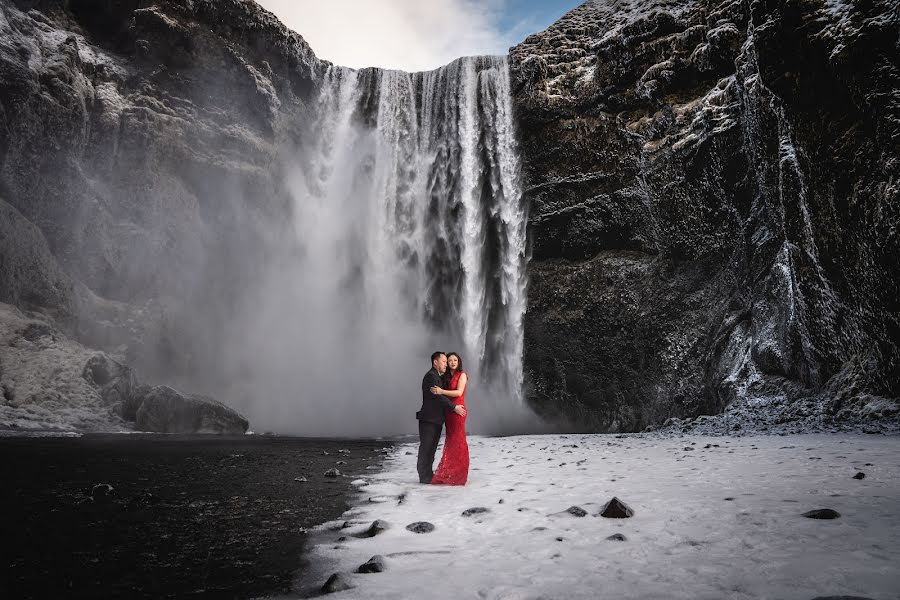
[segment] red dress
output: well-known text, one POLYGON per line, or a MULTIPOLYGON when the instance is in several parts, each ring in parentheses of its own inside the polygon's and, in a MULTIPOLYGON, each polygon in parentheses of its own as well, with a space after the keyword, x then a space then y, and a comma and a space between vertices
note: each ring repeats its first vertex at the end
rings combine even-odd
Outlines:
MULTIPOLYGON (((431 484, 466 485, 469 466, 469 453, 465 430, 465 417, 448 410, 445 421, 446 429, 443 453, 437 469, 434 474, 431 484)), ((457 389, 459 379, 463 371, 458 371, 451 376, 450 387, 451 391, 457 389)), ((462 395, 453 399, 456 405, 464 405, 465 390, 462 395)))

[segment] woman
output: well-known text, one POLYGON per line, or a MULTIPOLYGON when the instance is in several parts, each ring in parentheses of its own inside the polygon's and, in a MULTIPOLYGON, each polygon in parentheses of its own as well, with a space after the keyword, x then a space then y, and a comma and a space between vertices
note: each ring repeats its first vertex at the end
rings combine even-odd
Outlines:
MULTIPOLYGON (((465 430, 465 416, 460 416, 453 412, 447 412, 445 422, 446 430, 443 453, 437 469, 432 479, 431 484, 466 485, 469 466, 469 453, 465 430)), ((457 353, 451 352, 447 356, 450 379, 447 389, 435 386, 430 389, 432 393, 453 398, 456 405, 465 405, 465 390, 467 382, 467 376, 462 367, 462 360, 457 353)))

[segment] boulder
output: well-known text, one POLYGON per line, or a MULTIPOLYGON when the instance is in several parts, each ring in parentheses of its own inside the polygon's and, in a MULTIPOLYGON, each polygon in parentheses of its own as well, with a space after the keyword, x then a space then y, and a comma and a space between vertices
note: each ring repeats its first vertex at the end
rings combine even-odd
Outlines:
POLYGON ((378 519, 373 522, 367 529, 359 533, 353 534, 356 538, 369 538, 377 536, 387 530, 390 526, 385 521, 378 519))
POLYGON ((149 389, 143 397, 136 415, 136 426, 138 430, 165 433, 222 433, 241 434, 247 431, 249 424, 246 418, 227 406, 209 397, 191 394, 184 394, 168 386, 157 386, 149 389))
POLYGON ((333 573, 328 579, 321 589, 322 593, 333 593, 351 589, 354 587, 346 574, 342 573, 333 573))
POLYGON ((367 562, 360 566, 357 570, 358 573, 382 573, 386 568, 384 556, 378 555, 373 555, 367 562))
POLYGON ((134 422, 142 402, 151 387, 139 385, 138 381, 133 369, 103 353, 96 353, 87 361, 82 372, 83 379, 89 383, 97 387, 104 404, 110 407, 114 412, 127 421, 134 422))
POLYGON ((634 511, 624 503, 616 497, 614 497, 604 505, 599 514, 604 517, 609 518, 629 518, 633 516, 634 511))

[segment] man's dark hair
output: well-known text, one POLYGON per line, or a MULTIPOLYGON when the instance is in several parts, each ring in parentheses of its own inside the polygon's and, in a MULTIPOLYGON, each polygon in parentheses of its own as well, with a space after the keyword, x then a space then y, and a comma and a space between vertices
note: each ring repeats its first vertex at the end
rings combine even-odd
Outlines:
POLYGON ((431 355, 431 359, 432 363, 436 360, 443 354, 445 354, 444 352, 440 351, 436 351, 431 355))

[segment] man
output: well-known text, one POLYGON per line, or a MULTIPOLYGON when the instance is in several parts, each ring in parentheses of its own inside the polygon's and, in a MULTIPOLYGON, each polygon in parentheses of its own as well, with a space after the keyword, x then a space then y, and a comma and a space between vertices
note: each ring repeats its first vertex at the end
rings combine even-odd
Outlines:
POLYGON ((444 396, 432 394, 430 390, 434 386, 443 387, 441 376, 445 373, 447 366, 447 356, 442 352, 434 352, 431 357, 432 367, 425 375, 422 382, 422 391, 423 401, 421 410, 416 413, 419 424, 420 445, 418 455, 417 468, 420 482, 430 484, 433 477, 433 464, 436 450, 438 445, 445 419, 445 411, 450 410, 461 416, 466 416, 466 409, 462 406, 457 406, 451 398, 444 396))

